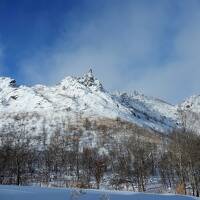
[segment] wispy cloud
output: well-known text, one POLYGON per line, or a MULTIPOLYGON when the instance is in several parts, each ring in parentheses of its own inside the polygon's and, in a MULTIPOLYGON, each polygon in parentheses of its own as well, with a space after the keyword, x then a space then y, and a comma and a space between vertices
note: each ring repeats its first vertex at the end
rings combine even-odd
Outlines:
POLYGON ((191 94, 200 92, 200 80, 198 76, 200 69, 199 67, 200 59, 198 55, 199 49, 200 22, 198 12, 199 6, 197 1, 193 4, 188 4, 186 0, 179 3, 174 3, 174 1, 153 1, 150 3, 147 1, 126 1, 126 3, 121 3, 121 1, 115 1, 115 4, 107 3, 96 13, 83 20, 79 19, 72 13, 66 15, 66 19, 63 25, 64 32, 59 34, 58 42, 50 48, 41 49, 36 53, 25 59, 21 60, 21 74, 33 83, 39 82, 44 83, 53 84, 62 78, 67 75, 79 75, 87 71, 90 66, 92 66, 99 79, 103 81, 105 85, 108 89, 134 90, 138 89, 147 94, 160 97, 175 102, 191 94))
POLYGON ((133 85, 148 94, 158 96, 169 100, 172 102, 178 102, 182 101, 187 97, 194 94, 200 94, 200 81, 199 77, 200 71, 200 59, 199 55, 200 49, 200 15, 199 11, 200 5, 196 1, 196 4, 185 4, 182 8, 184 14, 181 19, 181 27, 180 24, 176 35, 173 40, 173 45, 171 49, 171 56, 168 58, 166 63, 161 66, 147 70, 145 72, 136 82, 132 81, 129 87, 132 87, 133 85))

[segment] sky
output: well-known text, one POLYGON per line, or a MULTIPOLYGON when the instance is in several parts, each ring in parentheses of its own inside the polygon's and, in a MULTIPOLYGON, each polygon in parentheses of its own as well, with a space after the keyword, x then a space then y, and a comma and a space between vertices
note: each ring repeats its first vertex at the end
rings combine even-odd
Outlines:
POLYGON ((179 103, 191 95, 200 94, 200 0, 194 0, 76 0, 0 0, 0 76, 8 76, 13 78, 20 84, 32 85, 37 84, 41 84, 52 85, 57 83, 65 77, 71 75, 76 76, 80 76, 92 68, 96 77, 101 81, 106 89, 112 91, 123 91, 132 92, 136 90, 147 95, 158 97, 174 104, 179 103))

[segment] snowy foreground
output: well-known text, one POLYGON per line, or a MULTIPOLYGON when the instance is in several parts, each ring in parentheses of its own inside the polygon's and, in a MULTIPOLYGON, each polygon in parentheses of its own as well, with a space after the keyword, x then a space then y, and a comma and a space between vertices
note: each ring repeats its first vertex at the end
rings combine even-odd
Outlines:
POLYGON ((167 194, 163 195, 153 194, 138 193, 128 192, 108 191, 96 190, 85 190, 65 189, 61 189, 53 188, 55 189, 50 188, 30 187, 24 187, 0 185, 0 200, 169 200, 167 199, 174 200, 188 200, 199 199, 187 196, 171 195, 167 194))

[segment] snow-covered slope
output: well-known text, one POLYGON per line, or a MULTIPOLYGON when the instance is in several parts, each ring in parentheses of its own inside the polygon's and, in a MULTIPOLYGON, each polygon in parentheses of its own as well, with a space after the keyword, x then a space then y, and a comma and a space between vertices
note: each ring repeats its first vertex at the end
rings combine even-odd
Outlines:
MULTIPOLYGON (((105 90, 100 81, 95 78, 91 70, 82 77, 67 77, 55 86, 49 87, 42 85, 36 85, 32 87, 22 86, 18 86, 13 79, 5 77, 0 78, 0 128, 13 124, 18 124, 22 123, 32 130, 41 129, 45 121, 47 127, 51 128, 56 126, 62 122, 77 120, 77 118, 83 118, 87 117, 91 119, 106 118, 115 119, 119 118, 126 121, 161 132, 168 132, 180 124, 179 110, 180 106, 173 106, 161 100, 143 95, 136 92, 130 95, 125 93, 121 94, 112 94, 105 90)), ((200 109, 199 100, 195 98, 191 100, 200 109)), ((186 103, 181 106, 188 108, 187 107, 186 103)), ((196 112, 196 107, 194 109, 196 112)))
POLYGON ((200 133, 200 99, 200 95, 194 95, 188 98, 179 105, 177 107, 179 111, 180 115, 180 117, 184 123, 184 126, 189 129, 192 130, 196 131, 199 135, 200 133))
POLYGON ((187 99, 181 104, 180 105, 181 109, 188 110, 196 113, 200 113, 200 95, 194 95, 192 96, 187 99))
POLYGON ((130 192, 111 191, 101 190, 91 190, 65 189, 53 188, 55 189, 50 188, 30 187, 8 186, 0 185, 0 199, 3 200, 170 200, 190 200, 197 199, 197 198, 189 196, 185 196, 168 194, 163 194, 165 195, 159 194, 138 193, 130 192))

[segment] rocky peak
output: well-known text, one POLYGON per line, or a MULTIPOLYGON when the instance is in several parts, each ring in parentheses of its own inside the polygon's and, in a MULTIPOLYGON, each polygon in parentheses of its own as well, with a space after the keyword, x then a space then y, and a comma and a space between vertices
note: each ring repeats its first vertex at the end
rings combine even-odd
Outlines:
POLYGON ((200 95, 194 95, 190 97, 185 100, 182 104, 178 105, 179 107, 185 110, 191 110, 191 111, 200 113, 200 95))
POLYGON ((87 87, 94 88, 92 89, 99 90, 99 89, 102 90, 103 88, 103 87, 99 80, 95 78, 95 75, 94 77, 93 72, 91 68, 88 72, 89 73, 84 74, 83 77, 78 78, 79 83, 83 84, 84 85, 87 87))
POLYGON ((16 82, 15 80, 8 77, 0 77, 0 88, 3 88, 1 89, 8 87, 17 87, 16 82))

